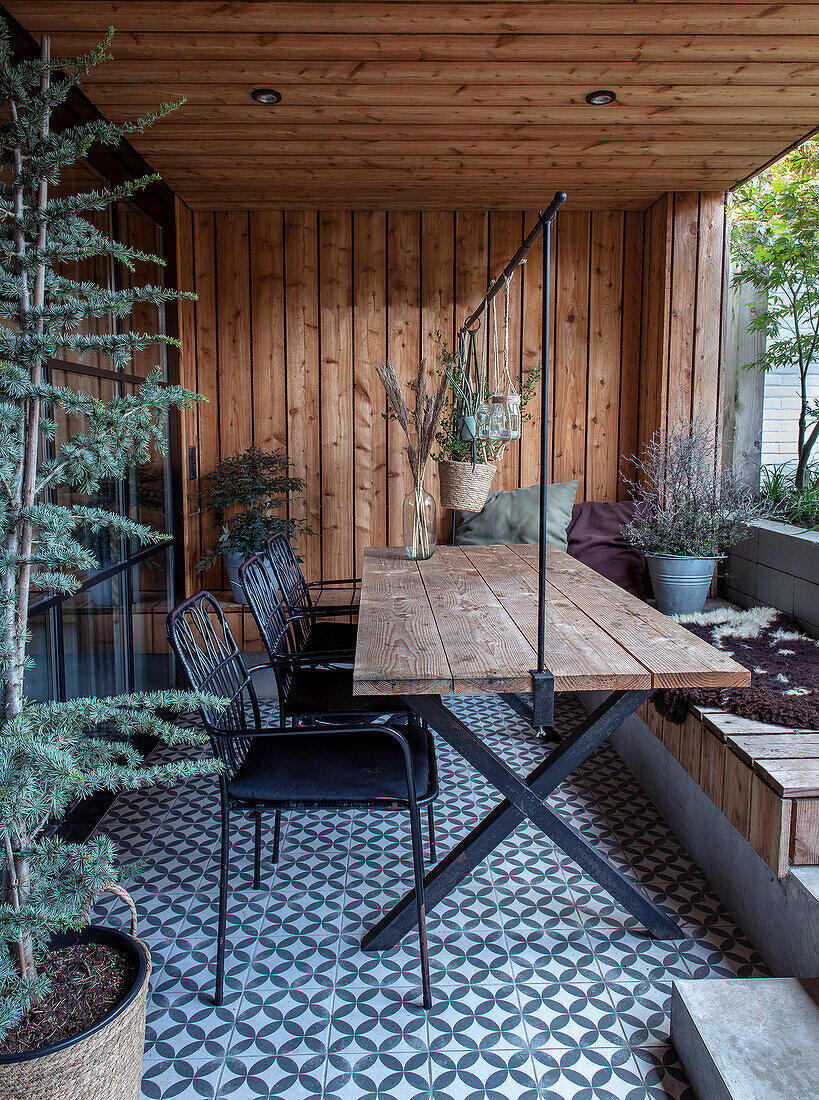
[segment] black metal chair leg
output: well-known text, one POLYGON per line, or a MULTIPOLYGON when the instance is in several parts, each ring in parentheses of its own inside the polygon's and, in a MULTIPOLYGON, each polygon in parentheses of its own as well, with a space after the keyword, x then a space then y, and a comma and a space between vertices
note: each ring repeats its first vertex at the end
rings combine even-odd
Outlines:
POLYGON ((254 811, 255 824, 254 829, 254 869, 253 888, 257 890, 261 888, 261 835, 262 815, 260 811, 254 811))
POLYGON ((414 790, 410 790, 409 795, 413 862, 418 923, 422 984, 422 997, 423 1007, 427 1010, 431 1008, 431 997, 424 895, 424 859, 420 817, 414 790))
POLYGON ((224 997, 224 983, 228 886, 229 866, 229 809, 226 786, 223 776, 220 780, 221 792, 221 851, 220 884, 217 942, 215 1005, 222 1005, 224 997))
POLYGON ((274 831, 272 857, 272 861, 275 865, 279 860, 281 825, 281 811, 276 809, 274 817, 274 831))
POLYGON ((429 802, 427 809, 429 846, 429 862, 434 865, 437 860, 437 854, 435 836, 434 811, 433 803, 429 802))

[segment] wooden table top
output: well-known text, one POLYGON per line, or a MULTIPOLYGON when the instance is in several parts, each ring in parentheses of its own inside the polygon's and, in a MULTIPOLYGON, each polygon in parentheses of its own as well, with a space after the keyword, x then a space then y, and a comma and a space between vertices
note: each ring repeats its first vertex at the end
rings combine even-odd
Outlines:
MULTIPOLYGON (((531 670, 536 667, 538 546, 491 545, 470 547, 439 547, 432 558, 421 563, 408 560, 402 548, 373 548, 365 550, 354 674, 354 694, 371 695, 503 692, 531 691, 531 670)), ((546 663, 554 675, 556 691, 647 690, 654 688, 742 686, 750 681, 750 673, 734 660, 562 551, 549 547, 547 564, 546 663)))

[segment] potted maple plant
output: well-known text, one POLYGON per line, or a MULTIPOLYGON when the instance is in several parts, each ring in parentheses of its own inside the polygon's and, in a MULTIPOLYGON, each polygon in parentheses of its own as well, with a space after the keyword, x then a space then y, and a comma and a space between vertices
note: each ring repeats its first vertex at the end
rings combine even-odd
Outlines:
POLYGON ((32 704, 25 697, 29 596, 34 589, 69 595, 81 587, 81 574, 99 568, 94 533, 105 531, 144 543, 168 537, 100 506, 100 484, 149 459, 153 449, 166 454, 165 426, 170 409, 194 402, 197 396, 162 382, 158 369, 132 393, 108 399, 50 383, 48 361, 70 353, 108 355, 118 370, 127 367, 133 350, 168 338, 138 333, 89 333, 89 320, 125 316, 136 302, 163 303, 175 292, 150 285, 115 291, 74 275, 76 263, 103 256, 131 267, 145 256, 110 239, 82 215, 105 208, 156 177, 86 194, 54 196, 61 170, 82 158, 95 141, 116 144, 125 132, 143 127, 154 115, 122 127, 101 120, 52 132, 51 115, 91 66, 108 58, 110 35, 95 49, 76 59, 51 59, 47 37, 42 39, 40 59, 14 61, 5 27, 0 21, 0 94, 4 105, 0 241, 4 259, 0 287, 0 686, 0 864, 3 894, 0 909, 0 1094, 6 1100, 62 1100, 70 1096, 137 1100, 140 1088, 149 956, 133 935, 88 925, 90 908, 105 888, 123 895, 114 843, 102 835, 79 844, 62 841, 51 828, 74 801, 103 790, 117 791, 169 783, 216 768, 214 760, 193 759, 155 765, 144 761, 129 740, 138 733, 178 746, 203 739, 170 719, 168 712, 195 711, 205 697, 172 691, 32 704), (59 418, 66 427, 63 442, 55 442, 54 422, 59 418))

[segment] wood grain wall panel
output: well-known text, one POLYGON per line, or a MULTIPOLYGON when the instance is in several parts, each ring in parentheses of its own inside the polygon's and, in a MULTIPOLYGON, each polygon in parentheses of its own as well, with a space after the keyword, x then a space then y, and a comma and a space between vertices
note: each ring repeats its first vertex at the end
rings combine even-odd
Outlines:
POLYGON ((488 214, 484 211, 457 211, 456 216, 455 283, 455 325, 460 326, 480 301, 487 289, 489 277, 488 262, 488 214))
MULTIPOLYGON (((548 281, 549 307, 549 320, 547 337, 549 372, 547 402, 549 421, 549 435, 547 459, 549 480, 555 480, 555 465, 554 461, 556 428, 555 405, 555 386, 556 336, 558 320, 557 266, 558 250, 558 230, 553 228, 549 236, 549 277, 548 281)), ((536 451, 535 464, 535 481, 539 477, 540 457, 536 451)), ((546 282, 544 271, 544 287, 546 282)))
POLYGON ((288 444, 294 473, 305 480, 305 492, 292 498, 290 515, 307 523, 314 535, 299 540, 307 574, 313 577, 321 576, 321 524, 320 383, 318 314, 318 259, 317 216, 315 212, 287 212, 284 217, 287 388, 289 433, 288 444))
MULTIPOLYGON (((196 306, 196 389, 208 400, 199 403, 197 410, 198 440, 198 477, 214 468, 220 457, 216 274, 213 215, 198 212, 193 217, 194 270, 197 299, 196 306)), ((222 569, 220 565, 210 567, 201 574, 201 582, 205 587, 218 589, 223 587, 222 569)), ((208 545, 216 537, 208 516, 199 516, 200 548, 208 545)))
POLYGON ((249 216, 250 258, 251 348, 253 390, 253 443, 265 450, 277 449, 287 452, 287 401, 285 343, 283 217, 280 211, 252 211, 249 216))
MULTIPOLYGON (((193 213, 178 205, 179 278, 195 288, 199 298, 183 315, 185 379, 210 399, 191 418, 191 445, 198 445, 199 471, 211 469, 219 458, 252 444, 285 446, 307 488, 292 500, 292 516, 305 520, 316 534, 299 539, 306 571, 312 578, 345 576, 359 569, 365 546, 402 542, 401 504, 411 482, 402 433, 383 419, 386 403, 374 364, 389 356, 405 382, 413 379, 422 354, 430 376, 437 365, 436 328, 451 346, 457 325, 471 312, 534 220, 536 212, 412 211, 193 213)), ((646 211, 564 212, 552 237, 549 428, 555 480, 581 477, 580 500, 623 498, 619 455, 632 455, 663 419, 669 402, 668 357, 674 348, 676 374, 691 391, 716 396, 719 364, 719 317, 724 226, 720 195, 667 196, 646 211), (696 287, 691 294, 691 254, 696 257, 696 287)), ((536 244, 513 285, 509 355, 515 371, 526 373, 542 362, 543 242, 536 244)), ((502 461, 495 487, 535 484, 539 476, 539 420, 536 414, 502 461)), ((185 558, 190 569, 215 533, 195 520, 187 524, 185 558)), ((204 575, 208 587, 224 587, 224 575, 217 567, 204 575)), ((442 515, 441 536, 447 538, 449 515, 442 515)), ((191 589, 202 581, 190 575, 191 589)))
POLYGON ((717 423, 718 407, 725 229, 724 193, 681 194, 677 192, 654 204, 645 214, 645 234, 640 385, 640 440, 645 443, 654 431, 664 429, 668 419, 681 406, 684 413, 698 407, 707 418, 717 423))
POLYGON ((642 212, 626 211, 624 217, 622 320, 620 359, 620 413, 618 453, 620 457, 617 500, 626 499, 629 494, 625 478, 633 480, 635 471, 632 459, 638 448, 639 414, 640 340, 642 316, 642 270, 644 219, 642 212))
POLYGON ((590 214, 586 211, 564 213, 560 222, 557 246, 555 355, 554 364, 554 481, 580 479, 577 500, 585 499, 584 484, 587 396, 589 305, 589 248, 590 214))
MULTIPOLYGON (((490 277, 496 277, 517 249, 525 233, 522 215, 519 211, 492 211, 489 215, 489 265, 490 277)), ((520 388, 522 295, 522 273, 519 269, 509 283, 509 301, 508 372, 516 388, 520 388)), ((495 371, 494 352, 495 325, 497 321, 498 371, 499 392, 505 392, 507 385, 504 374, 504 350, 506 343, 504 336, 505 293, 503 287, 494 300, 494 309, 490 310, 492 321, 492 389, 495 371)), ((510 447, 501 462, 493 483, 494 488, 506 490, 517 488, 520 483, 520 446, 510 447)))
POLYGON ((699 193, 680 192, 674 196, 673 213, 673 243, 671 302, 668 362, 668 397, 670 408, 687 412, 691 405, 691 388, 693 372, 695 310, 697 279, 697 259, 699 232, 699 193))
POLYGON ((673 196, 665 195, 645 212, 643 275, 643 301, 641 331, 641 357, 639 403, 639 424, 638 441, 647 441, 654 432, 664 426, 667 404, 668 360, 668 343, 672 258, 671 220, 673 196))
MULTIPOLYGON (((387 302, 388 318, 387 341, 388 357, 400 381, 406 384, 416 379, 420 355, 420 296, 421 292, 420 211, 391 211, 388 215, 388 279, 387 302)), ((388 524, 389 545, 402 544, 402 502, 413 487, 406 450, 406 438, 398 425, 391 421, 388 425, 387 441, 388 499, 389 503, 388 524)), ((410 392, 405 389, 405 397, 411 408, 414 400, 410 392)))
POLYGON ((593 500, 617 500, 618 471, 610 456, 617 452, 619 430, 620 373, 611 371, 611 364, 619 359, 621 344, 624 216, 619 210, 592 213, 589 322, 587 423, 585 485, 585 498, 593 500))
POLYGON ((319 215, 319 328, 321 393, 320 402, 322 561, 322 575, 336 577, 352 576, 354 561, 354 483, 353 404, 352 217, 349 212, 331 211, 319 215))
MULTIPOLYGON (((435 394, 439 382, 440 356, 439 337, 452 348, 455 337, 454 291, 454 251, 455 215, 453 211, 424 211, 421 215, 421 339, 420 354, 426 361, 428 393, 435 394)), ((425 483, 437 502, 439 498, 437 462, 429 462, 425 483)), ((447 541, 450 536, 451 517, 448 510, 438 516, 440 541, 447 541)), ((438 452, 436 443, 432 453, 438 452)))
MULTIPOLYGON (((193 217, 188 207, 177 197, 175 201, 175 215, 177 230, 176 267, 176 288, 185 293, 195 293, 193 217)), ((181 297, 177 306, 181 346, 179 356, 179 381, 181 386, 193 392, 197 392, 196 363, 196 302, 181 297)), ((194 575, 200 552, 199 520, 189 500, 183 500, 185 577, 194 575)), ((180 452, 184 469, 188 470, 189 448, 193 447, 195 456, 198 440, 197 425, 198 405, 180 412, 180 452)), ((189 480, 189 488, 194 491, 198 483, 198 477, 189 480)))
POLYGON ((252 411, 253 407, 251 341, 250 331, 249 246, 248 214, 217 212, 215 217, 216 281, 219 308, 218 315, 218 362, 231 368, 219 372, 219 428, 221 455, 230 455, 242 450, 252 438, 252 411))
POLYGON ((700 195, 695 340, 693 378, 693 406, 710 419, 716 419, 718 403, 721 319, 722 309, 723 260, 725 245, 725 206, 723 193, 708 193, 700 195))
MULTIPOLYGON (((529 375, 543 365, 542 344, 544 266, 544 238, 542 234, 529 252, 520 277, 522 289, 521 350, 521 380, 523 385, 529 375)), ((519 457, 520 485, 525 487, 535 483, 539 477, 540 459, 540 430, 539 417, 534 414, 540 407, 540 382, 538 380, 527 412, 532 415, 532 420, 523 422, 519 457)), ((538 211, 526 211, 523 216, 523 234, 528 233, 538 217, 538 211)))
POLYGON ((371 545, 387 545, 387 449, 386 398, 374 366, 387 358, 387 214, 382 212, 355 212, 354 217, 354 325, 353 329, 355 374, 354 385, 355 469, 355 541, 356 575, 360 575, 364 549, 371 545))

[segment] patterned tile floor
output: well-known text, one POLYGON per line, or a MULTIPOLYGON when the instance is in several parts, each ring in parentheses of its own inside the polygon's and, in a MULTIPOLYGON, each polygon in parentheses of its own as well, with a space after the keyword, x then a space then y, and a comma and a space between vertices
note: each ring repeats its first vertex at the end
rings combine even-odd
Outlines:
MULTIPOLYGON (((654 941, 568 858, 525 823, 429 918, 434 1006, 428 1014, 420 1008, 417 946, 413 935, 389 953, 367 955, 357 946, 362 932, 411 879, 407 825, 401 814, 290 814, 284 824, 280 864, 265 857, 263 891, 252 890, 252 831, 248 821, 234 835, 225 1005, 212 1005, 218 838, 218 794, 212 778, 200 779, 173 790, 130 793, 119 797, 101 826, 120 843, 123 858, 149 857, 152 863, 133 888, 153 958, 143 1090, 144 1098, 282 1098, 486 1100, 639 1100, 693 1096, 669 1042, 670 983, 675 977, 754 976, 768 971, 614 752, 605 746, 550 801, 592 841, 675 912, 688 936, 677 942, 654 941)), ((439 742, 442 795, 435 814, 441 851, 480 819, 498 798, 475 771, 439 742)), ((501 702, 488 696, 450 700, 453 710, 488 732, 507 761, 523 773, 542 757, 545 743, 501 702)), ((561 699, 558 722, 566 729, 584 715, 579 700, 561 699)), ((95 914, 115 924, 116 902, 95 914)))

